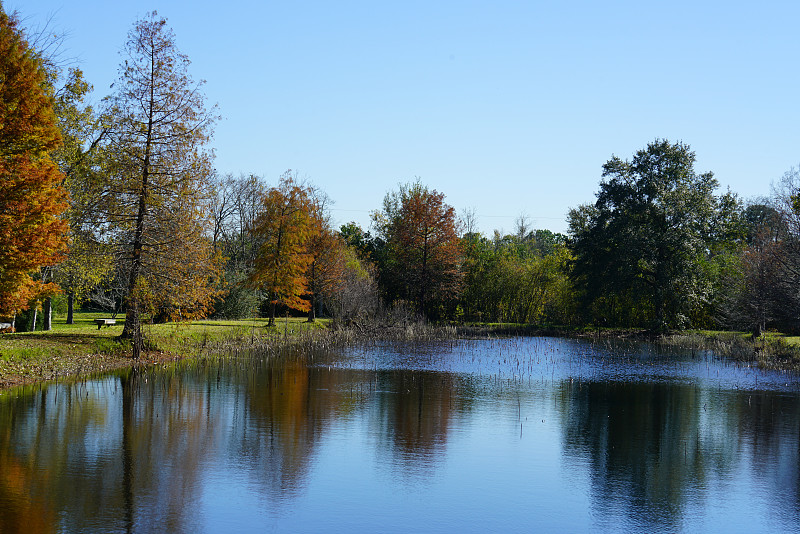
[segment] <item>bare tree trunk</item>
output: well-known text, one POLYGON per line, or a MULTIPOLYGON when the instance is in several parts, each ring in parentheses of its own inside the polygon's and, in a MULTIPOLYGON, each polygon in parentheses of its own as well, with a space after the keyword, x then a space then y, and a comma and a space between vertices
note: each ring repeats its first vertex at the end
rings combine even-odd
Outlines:
POLYGON ((67 315, 66 324, 70 325, 74 324, 74 293, 70 291, 67 295, 67 315))
POLYGON ((52 330, 52 297, 48 297, 44 300, 43 307, 43 331, 48 331, 52 330))
POLYGON ((311 304, 309 309, 307 322, 311 323, 315 322, 315 300, 316 300, 314 295, 312 291, 311 298, 311 304))
POLYGON ((315 280, 316 272, 315 273, 316 262, 312 262, 311 267, 311 277, 310 305, 307 322, 311 323, 315 322, 315 296, 316 296, 314 280, 315 280))
POLYGON ((144 215, 145 203, 143 195, 140 200, 139 216, 137 222, 136 234, 134 239, 133 260, 129 281, 129 296, 126 311, 126 318, 122 336, 124 338, 131 339, 133 343, 133 358, 138 359, 141 353, 142 347, 142 340, 140 316, 140 307, 139 298, 137 294, 137 284, 141 267, 142 260, 141 256, 142 250, 142 223, 144 215))
POLYGON ((38 301, 34 306, 33 310, 33 314, 30 326, 30 330, 31 332, 35 332, 36 328, 37 317, 38 311, 38 301))
MULTIPOLYGON (((145 215, 147 210, 149 188, 150 157, 153 127, 153 114, 155 106, 154 97, 154 81, 149 86, 150 93, 148 104, 148 122, 141 178, 141 187, 139 193, 139 203, 133 245, 133 261, 129 281, 128 302, 125 325, 123 330, 122 337, 131 339, 133 343, 133 358, 138 360, 143 347, 140 314, 140 302, 137 288, 142 265, 143 240, 145 215)), ((151 78, 155 66, 151 63, 151 78)))

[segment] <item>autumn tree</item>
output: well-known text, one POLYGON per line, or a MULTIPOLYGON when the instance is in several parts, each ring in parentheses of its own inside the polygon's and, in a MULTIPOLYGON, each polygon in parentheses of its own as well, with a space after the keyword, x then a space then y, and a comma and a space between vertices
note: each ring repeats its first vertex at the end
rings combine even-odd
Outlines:
POLYGON ((13 314, 18 310, 26 308, 31 297, 44 289, 28 275, 42 266, 53 264, 59 259, 67 240, 65 221, 59 217, 66 207, 66 193, 62 185, 62 177, 49 154, 62 143, 53 110, 53 95, 40 59, 28 44, 15 16, 8 16, 0 7, 0 129, 0 313, 13 314))
POLYGON ((219 258, 214 254, 208 234, 211 225, 208 216, 212 167, 209 153, 205 149, 215 117, 206 107, 200 84, 192 80, 188 72, 190 60, 177 49, 174 35, 164 20, 154 12, 135 24, 128 37, 115 93, 108 100, 110 150, 114 153, 110 180, 104 196, 104 208, 118 244, 126 249, 129 266, 125 325, 122 336, 133 340, 134 357, 138 357, 143 345, 141 323, 143 313, 169 318, 185 319, 205 315, 218 292, 219 258))
MULTIPOLYGON (((92 160, 104 131, 91 105, 86 103, 87 96, 91 91, 91 85, 85 80, 82 70, 72 65, 73 61, 65 57, 63 52, 64 34, 53 30, 49 20, 42 26, 31 28, 28 33, 29 43, 45 72, 45 82, 54 96, 53 109, 63 142, 49 154, 63 175, 63 185, 69 195, 69 209, 61 216, 70 222, 69 248, 66 253, 68 259, 72 282, 83 266, 89 279, 96 277, 91 268, 98 264, 95 258, 80 255, 87 250, 83 243, 73 246, 79 239, 78 235, 89 236, 81 224, 85 224, 91 211, 86 204, 88 200, 97 198, 96 189, 90 188, 92 172, 86 173, 87 169, 97 170, 92 160)), ((67 293, 68 303, 72 304, 75 298, 59 276, 61 268, 47 265, 42 267, 37 276, 42 283, 54 281, 67 293)), ((41 303, 44 330, 51 330, 52 291, 44 291, 41 302, 37 297, 36 308, 41 303)), ((72 323, 72 307, 68 311, 68 324, 72 323)))
POLYGON ((314 258, 309 247, 310 240, 318 228, 313 219, 313 190, 309 187, 298 184, 290 171, 282 176, 278 186, 267 190, 262 199, 261 209, 254 225, 254 233, 260 238, 261 246, 255 262, 255 268, 249 278, 250 286, 266 291, 270 304, 269 326, 274 325, 276 306, 280 304, 299 311, 309 311, 310 302, 302 297, 309 292, 307 273, 314 258))
POLYGON ((386 243, 386 260, 380 273, 381 281, 391 298, 399 298, 412 302, 419 312, 433 318, 440 312, 439 307, 453 302, 460 292, 463 275, 461 268, 462 256, 458 234, 458 220, 454 208, 444 202, 444 195, 417 182, 411 184, 401 185, 398 191, 388 193, 384 199, 382 211, 373 213, 373 223, 379 235, 386 243))
POLYGON ((326 195, 317 190, 312 203, 312 228, 308 242, 308 251, 311 258, 307 273, 310 303, 308 318, 308 322, 314 322, 317 308, 322 306, 323 296, 332 296, 340 287, 344 279, 347 264, 346 245, 343 238, 331 228, 330 216, 327 209, 329 201, 326 195))

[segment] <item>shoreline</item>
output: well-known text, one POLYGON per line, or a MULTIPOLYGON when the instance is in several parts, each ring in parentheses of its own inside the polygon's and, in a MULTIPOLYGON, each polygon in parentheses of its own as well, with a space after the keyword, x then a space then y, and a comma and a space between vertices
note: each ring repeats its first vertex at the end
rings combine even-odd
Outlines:
MULTIPOLYGON (((180 361, 234 357, 239 354, 256 351, 272 353, 301 345, 305 348, 343 346, 380 340, 419 341, 442 339, 476 339, 490 337, 533 336, 557 337, 593 340, 625 340, 655 343, 663 346, 699 350, 710 350, 723 357, 755 363, 761 368, 800 372, 800 346, 789 343, 777 336, 764 336, 754 339, 742 333, 687 331, 655 335, 640 329, 614 329, 592 330, 576 328, 504 324, 483 324, 434 326, 415 324, 400 326, 375 325, 334 328, 287 320, 285 326, 269 330, 253 320, 253 324, 231 326, 225 322, 202 321, 196 324, 224 327, 211 336, 206 329, 200 336, 194 335, 191 326, 170 324, 169 336, 160 336, 153 340, 156 348, 144 351, 138 360, 133 360, 130 352, 116 336, 88 333, 67 338, 73 350, 65 354, 57 350, 29 360, 23 356, 14 359, 0 358, 0 392, 19 387, 85 378, 124 369, 172 364, 180 361)), ((0 341, 5 341, 1 355, 15 345, 14 339, 5 336, 17 336, 20 345, 29 340, 60 339, 58 334, 7 334, 0 337, 0 341)))

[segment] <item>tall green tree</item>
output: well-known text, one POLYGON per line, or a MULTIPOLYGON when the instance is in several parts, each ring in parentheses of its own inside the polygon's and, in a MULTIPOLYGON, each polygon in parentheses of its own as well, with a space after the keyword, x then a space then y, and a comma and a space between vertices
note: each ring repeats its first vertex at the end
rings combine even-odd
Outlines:
POLYGON ((687 326, 694 306, 702 305, 707 295, 707 280, 703 277, 699 261, 712 247, 716 235, 714 230, 722 198, 713 195, 718 184, 711 173, 697 174, 694 169, 695 154, 687 144, 656 140, 636 153, 631 161, 614 156, 603 167, 603 176, 594 206, 581 208, 571 213, 570 227, 573 232, 573 279, 581 290, 586 305, 595 312, 595 320, 610 319, 615 322, 646 326, 658 330, 687 326))
MULTIPOLYGON (((62 146, 51 154, 64 176, 64 186, 69 192, 69 208, 65 214, 70 230, 70 243, 64 261, 52 269, 42 271, 42 279, 52 278, 67 295, 67 324, 73 324, 74 306, 110 272, 112 267, 111 249, 104 238, 102 220, 98 219, 97 201, 102 197, 103 184, 107 169, 108 153, 102 142, 107 132, 101 119, 87 100, 93 88, 85 79, 80 69, 70 67, 62 81, 60 73, 54 65, 51 75, 57 88, 55 92, 55 111, 63 142, 62 146)), ((50 299, 43 301, 44 329, 49 329, 50 299)))
POLYGON ((51 265, 57 262, 67 243, 66 223, 60 216, 66 208, 67 195, 62 183, 62 176, 49 154, 60 146, 61 138, 53 109, 53 92, 40 58, 27 42, 16 17, 7 15, 0 4, 0 118, 0 313, 13 314, 18 310, 26 308, 31 298, 46 290, 30 276, 42 266, 51 265))
POLYGON ((214 253, 210 239, 211 155, 206 148, 216 116, 206 106, 200 83, 193 81, 188 71, 190 61, 176 46, 175 37, 165 20, 154 12, 137 22, 129 33, 115 93, 108 99, 110 149, 114 155, 112 178, 105 196, 105 208, 117 242, 126 249, 129 268, 125 326, 122 336, 133 340, 134 357, 138 357, 143 345, 141 323, 141 314, 186 318, 205 315, 217 294, 216 285, 219 273, 219 258, 214 253))

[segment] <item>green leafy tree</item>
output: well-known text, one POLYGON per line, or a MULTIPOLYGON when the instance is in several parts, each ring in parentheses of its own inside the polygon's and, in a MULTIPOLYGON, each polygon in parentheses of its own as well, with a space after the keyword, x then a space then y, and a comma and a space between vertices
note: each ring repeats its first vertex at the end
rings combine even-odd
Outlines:
POLYGON ((356 251, 362 260, 372 263, 376 263, 382 256, 385 248, 385 243, 382 239, 372 236, 371 232, 363 230, 357 223, 351 221, 341 226, 339 232, 340 236, 344 239, 345 243, 356 251))
POLYGON ((463 290, 460 300, 465 319, 475 321, 500 321, 500 305, 503 294, 500 274, 503 255, 499 253, 494 243, 477 233, 472 232, 464 236, 462 240, 462 249, 464 253, 464 260, 463 265, 464 273, 463 290))
MULTIPOLYGON (((101 143, 108 131, 102 126, 102 118, 97 115, 87 99, 93 87, 85 80, 81 69, 70 68, 55 95, 55 111, 64 143, 51 155, 64 175, 64 185, 69 192, 69 208, 65 214, 70 228, 70 242, 64 262, 47 271, 43 270, 42 279, 52 278, 67 295, 67 324, 72 324, 74 319, 74 305, 86 296, 112 269, 112 250, 104 238, 102 220, 98 219, 97 201, 101 198, 107 168, 108 152, 101 143)), ((44 302, 45 329, 49 329, 49 320, 51 305, 49 297, 44 302)), ((56 79, 59 73, 53 72, 51 76, 56 79)))
POLYGON ((687 144, 656 140, 640 151, 629 162, 614 156, 603 167, 603 176, 594 206, 580 208, 571 214, 570 227, 573 232, 573 279, 582 292, 585 304, 594 311, 596 321, 605 318, 631 325, 642 324, 658 330, 688 326, 693 308, 705 304, 708 282, 699 266, 699 261, 711 249, 716 235, 714 226, 722 199, 713 195, 718 184, 711 173, 697 174, 694 170, 695 155, 687 144))
POLYGON ((53 277, 61 289, 66 293, 67 303, 67 313, 66 324, 74 324, 74 310, 75 304, 88 296, 89 292, 99 285, 113 269, 113 259, 106 244, 97 241, 91 236, 85 236, 80 233, 73 231, 70 246, 66 258, 53 269, 53 277))
POLYGON ((557 234, 544 230, 529 231, 523 239, 519 239, 519 234, 502 236, 497 231, 492 241, 475 234, 469 234, 462 239, 465 254, 464 269, 465 273, 464 288, 460 301, 466 319, 477 320, 524 323, 554 322, 565 325, 574 321, 574 296, 566 267, 570 256, 567 248, 562 244, 557 244, 557 234))

